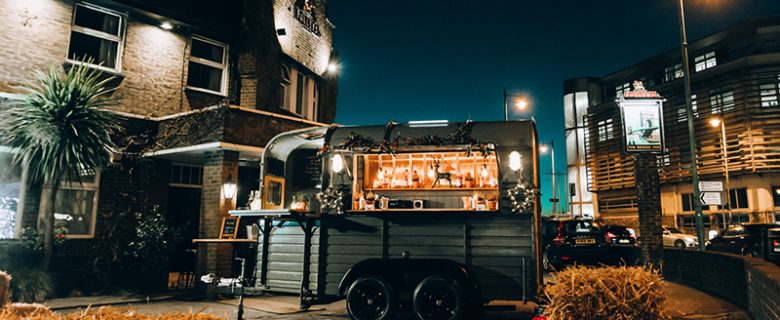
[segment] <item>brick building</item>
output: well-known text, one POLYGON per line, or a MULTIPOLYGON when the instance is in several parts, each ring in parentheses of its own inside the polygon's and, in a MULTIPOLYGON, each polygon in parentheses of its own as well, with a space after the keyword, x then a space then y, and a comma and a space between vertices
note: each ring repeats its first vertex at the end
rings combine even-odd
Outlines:
MULTIPOLYGON (((32 71, 55 67, 68 67, 84 56, 95 59, 94 67, 115 78, 116 95, 123 99, 114 111, 122 117, 125 129, 116 140, 124 152, 109 169, 86 178, 83 185, 64 184, 59 194, 57 224, 68 227, 67 242, 56 254, 60 257, 89 257, 101 242, 109 240, 116 218, 136 203, 156 205, 174 221, 185 227, 187 238, 217 238, 220 219, 231 209, 245 204, 250 190, 258 189, 259 157, 268 140, 280 132, 332 123, 335 117, 337 86, 336 64, 338 57, 332 46, 334 25, 327 19, 327 0, 276 0, 174 1, 106 0, 82 1, 56 0, 0 0, 0 104, 17 99, 17 86, 33 80, 32 71), (221 190, 227 180, 237 181, 238 193, 228 200, 221 190)), ((0 147, 0 239, 16 239, 24 227, 35 226, 45 200, 46 187, 26 184, 22 168, 11 166, 12 149, 0 147)), ((200 249, 198 264, 202 271, 226 272, 224 261, 230 261, 230 248, 207 246, 200 249)))
MULTIPOLYGON (((780 144, 780 56, 780 17, 769 17, 744 22, 690 43, 692 102, 697 143, 695 151, 700 179, 724 181, 727 164, 730 181, 729 190, 730 210, 725 206, 703 206, 705 228, 719 229, 729 222, 780 221, 780 144), (709 121, 716 118, 724 123, 726 156, 720 127, 713 127, 709 121)), ((679 49, 673 49, 602 77, 588 77, 569 79, 564 82, 564 108, 566 117, 568 160, 573 193, 572 204, 581 206, 583 212, 612 222, 636 226, 638 206, 632 156, 623 152, 623 133, 620 112, 615 99, 628 90, 634 80, 642 80, 646 89, 658 92, 667 99, 663 111, 666 151, 657 157, 661 186, 661 199, 664 224, 677 226, 690 232, 695 229, 687 122, 685 106, 682 63, 679 49)))

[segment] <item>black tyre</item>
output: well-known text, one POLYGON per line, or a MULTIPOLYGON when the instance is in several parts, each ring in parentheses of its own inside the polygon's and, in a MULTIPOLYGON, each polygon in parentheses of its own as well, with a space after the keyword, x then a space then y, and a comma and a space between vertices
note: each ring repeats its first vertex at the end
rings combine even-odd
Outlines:
POLYGON ((423 279, 417 286, 414 292, 413 299, 413 309, 418 318, 424 320, 451 320, 462 319, 466 311, 466 300, 463 289, 456 281, 449 277, 439 275, 435 275, 423 279))
POLYGON ((677 249, 685 249, 686 247, 685 242, 682 240, 676 240, 674 244, 674 247, 677 249))
POLYGON ((351 318, 357 320, 382 320, 391 319, 394 317, 398 307, 396 294, 391 285, 386 281, 380 278, 372 276, 364 276, 359 278, 351 284, 347 292, 346 300, 347 310, 351 318))

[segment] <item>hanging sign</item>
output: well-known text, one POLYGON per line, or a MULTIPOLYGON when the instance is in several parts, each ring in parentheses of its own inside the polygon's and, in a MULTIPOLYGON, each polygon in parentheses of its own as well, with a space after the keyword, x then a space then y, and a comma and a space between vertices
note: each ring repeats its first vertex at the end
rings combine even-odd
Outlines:
POLYGON ((634 81, 633 90, 626 92, 616 101, 620 107, 622 120, 625 151, 629 153, 661 153, 665 150, 663 124, 663 110, 662 106, 665 99, 654 91, 646 91, 641 81, 634 81))

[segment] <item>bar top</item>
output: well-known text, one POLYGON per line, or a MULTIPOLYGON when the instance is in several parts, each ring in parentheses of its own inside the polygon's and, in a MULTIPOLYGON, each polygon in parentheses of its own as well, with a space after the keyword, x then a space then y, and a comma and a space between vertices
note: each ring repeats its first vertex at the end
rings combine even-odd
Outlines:
POLYGON ((192 242, 195 243, 254 243, 258 241, 257 239, 193 239, 192 242))

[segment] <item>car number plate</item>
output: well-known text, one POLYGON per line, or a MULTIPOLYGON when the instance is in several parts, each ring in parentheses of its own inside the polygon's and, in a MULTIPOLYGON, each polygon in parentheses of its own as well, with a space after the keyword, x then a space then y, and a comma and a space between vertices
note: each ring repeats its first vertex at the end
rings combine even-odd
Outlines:
POLYGON ((617 242, 622 243, 629 243, 631 242, 627 239, 621 239, 617 242))
POLYGON ((577 239, 575 240, 575 244, 595 244, 596 240, 592 238, 588 238, 586 239, 577 239))

